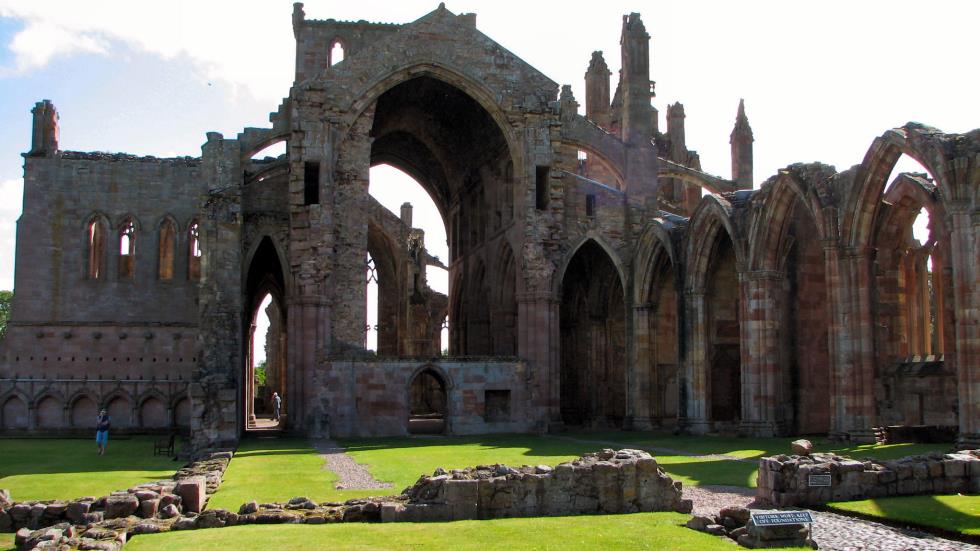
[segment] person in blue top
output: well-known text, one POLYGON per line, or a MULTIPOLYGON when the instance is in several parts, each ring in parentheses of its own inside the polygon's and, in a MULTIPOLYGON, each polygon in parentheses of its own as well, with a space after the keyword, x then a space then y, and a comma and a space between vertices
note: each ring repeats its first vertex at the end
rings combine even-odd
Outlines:
POLYGON ((107 447, 108 433, 110 426, 110 417, 105 409, 102 409, 97 419, 96 434, 96 440, 98 447, 99 455, 104 455, 107 447))

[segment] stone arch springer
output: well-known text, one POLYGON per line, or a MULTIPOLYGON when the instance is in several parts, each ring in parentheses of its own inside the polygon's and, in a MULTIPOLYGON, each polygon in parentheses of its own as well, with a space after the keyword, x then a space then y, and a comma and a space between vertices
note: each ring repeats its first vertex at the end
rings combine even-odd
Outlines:
POLYGON ((705 281, 710 265, 710 253, 719 236, 720 231, 726 232, 732 244, 737 266, 744 266, 745 253, 731 217, 732 205, 725 199, 716 195, 709 195, 704 197, 690 219, 687 232, 688 237, 685 249, 686 274, 685 279, 685 290, 689 292, 703 292, 705 285, 705 281))
POLYGON ((634 298, 634 304, 640 305, 649 302, 650 289, 657 275, 654 269, 665 255, 670 266, 676 270, 678 266, 677 254, 670 232, 675 227, 674 223, 667 219, 658 217, 651 221, 638 240, 633 264, 634 298))
POLYGON ((841 215, 841 226, 842 242, 845 246, 861 249, 867 247, 873 241, 874 223, 887 182, 887 178, 902 154, 908 155, 924 167, 936 183, 941 198, 953 198, 958 196, 950 179, 953 170, 945 136, 940 130, 911 121, 902 127, 888 130, 872 142, 862 162, 857 168, 852 186, 846 197, 841 215))
POLYGON ((817 239, 823 243, 833 238, 829 227, 830 222, 823 214, 824 205, 818 187, 827 187, 827 182, 837 172, 830 166, 814 163, 809 165, 794 165, 780 170, 776 176, 765 182, 756 196, 762 200, 761 207, 754 212, 748 230, 749 235, 746 267, 750 271, 780 271, 784 257, 782 249, 784 237, 792 218, 800 215, 794 207, 801 204, 818 230, 817 239))
POLYGON ((589 230, 584 236, 580 237, 564 256, 554 273, 551 289, 554 297, 561 297, 562 287, 568 267, 580 249, 590 241, 594 242, 607 256, 615 268, 624 294, 624 302, 628 297, 626 293, 629 286, 628 269, 615 249, 600 235, 593 230, 589 230))

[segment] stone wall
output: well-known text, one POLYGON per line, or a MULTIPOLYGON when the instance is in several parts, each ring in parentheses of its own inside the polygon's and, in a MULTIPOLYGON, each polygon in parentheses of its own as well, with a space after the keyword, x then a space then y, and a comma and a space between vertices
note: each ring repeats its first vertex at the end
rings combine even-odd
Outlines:
POLYGON ((503 465, 485 466, 446 472, 440 469, 430 477, 423 477, 402 494, 408 497, 408 502, 384 504, 381 509, 381 521, 436 521, 592 514, 613 514, 658 511, 691 512, 691 501, 681 499, 681 484, 672 480, 657 464, 656 460, 643 450, 608 450, 587 454, 576 460, 560 464, 553 468, 545 466, 514 468, 503 465))
POLYGON ((435 372, 443 384, 447 395, 446 434, 465 434, 525 432, 542 429, 541 412, 528 407, 528 365, 521 361, 497 359, 447 359, 428 362, 408 360, 359 359, 327 360, 313 372, 306 388, 315 389, 317 400, 315 417, 308 421, 312 431, 333 437, 406 435, 408 431, 410 408, 410 389, 414 378, 423 371, 435 372), (489 416, 486 406, 488 391, 498 402, 489 416))
POLYGON ((55 435, 93 435, 98 411, 105 407, 111 418, 113 433, 169 431, 175 428, 188 428, 190 424, 191 406, 188 388, 190 375, 168 373, 158 378, 152 375, 143 378, 144 373, 139 372, 118 378, 105 378, 101 376, 66 378, 43 378, 34 377, 0 378, 0 429, 9 436, 34 434, 55 435))
POLYGON ((794 506, 812 506, 834 501, 869 499, 882 497, 927 494, 968 493, 980 493, 980 450, 964 450, 956 453, 920 455, 885 461, 857 460, 830 454, 813 454, 809 457, 784 455, 761 458, 758 479, 758 496, 779 507, 794 506), (830 475, 830 486, 809 486, 811 475, 830 475))

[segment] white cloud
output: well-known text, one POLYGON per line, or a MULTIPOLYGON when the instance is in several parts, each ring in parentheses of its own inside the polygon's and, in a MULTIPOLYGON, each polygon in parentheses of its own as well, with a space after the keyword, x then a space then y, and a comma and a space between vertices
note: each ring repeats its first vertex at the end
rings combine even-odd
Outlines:
POLYGON ((105 54, 107 45, 105 40, 100 37, 89 33, 69 31, 57 25, 43 21, 30 21, 24 29, 16 34, 8 47, 16 55, 16 65, 14 69, 18 72, 23 72, 44 66, 53 58, 60 55, 66 55, 81 52, 105 54))
POLYGON ((137 2, 113 0, 98 2, 15 0, 0 0, 0 17, 19 19, 25 25, 7 46, 14 55, 14 66, 2 69, 7 74, 40 68, 54 59, 85 53, 112 55, 115 44, 158 55, 167 60, 185 54, 198 65, 194 68, 204 79, 225 81, 261 99, 276 102, 285 94, 292 79, 292 63, 282 60, 291 60, 294 48, 289 20, 290 6, 286 3, 254 2, 137 2))

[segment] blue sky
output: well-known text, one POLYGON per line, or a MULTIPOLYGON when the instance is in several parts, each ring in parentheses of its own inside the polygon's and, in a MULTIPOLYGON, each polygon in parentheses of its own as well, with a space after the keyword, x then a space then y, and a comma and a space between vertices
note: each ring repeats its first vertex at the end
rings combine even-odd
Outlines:
MULTIPOLYGON (((728 138, 741 97, 755 133, 755 181, 761 182, 790 162, 821 160, 843 169, 860 162, 875 135, 913 119, 955 133, 980 127, 975 31, 980 9, 974 2, 836 1, 818 2, 608 1, 581 5, 560 1, 448 1, 453 12, 478 12, 477 27, 560 83, 571 84, 580 103, 584 103, 583 76, 592 50, 603 50, 614 76, 619 67, 618 43, 622 14, 639 10, 651 35, 651 70, 659 94, 654 103, 663 116, 667 104, 679 100, 686 105, 688 146, 699 151, 706 171, 729 177, 728 138)), ((232 136, 246 126, 264 126, 288 89, 292 79, 293 47, 290 1, 106 1, 100 2, 0 0, 0 289, 12 288, 14 223, 20 212, 23 153, 30 147, 30 108, 40 99, 51 99, 60 110, 62 149, 118 151, 161 156, 199 155, 205 132, 213 129, 232 136)), ((436 8, 437 1, 306 2, 307 17, 408 22, 436 8)), ((385 175, 371 189, 385 185, 384 197, 393 205, 422 198, 394 192, 406 188, 396 177, 385 175)), ((439 221, 422 215, 417 204, 416 220, 428 225, 429 244, 439 255, 439 221)))

